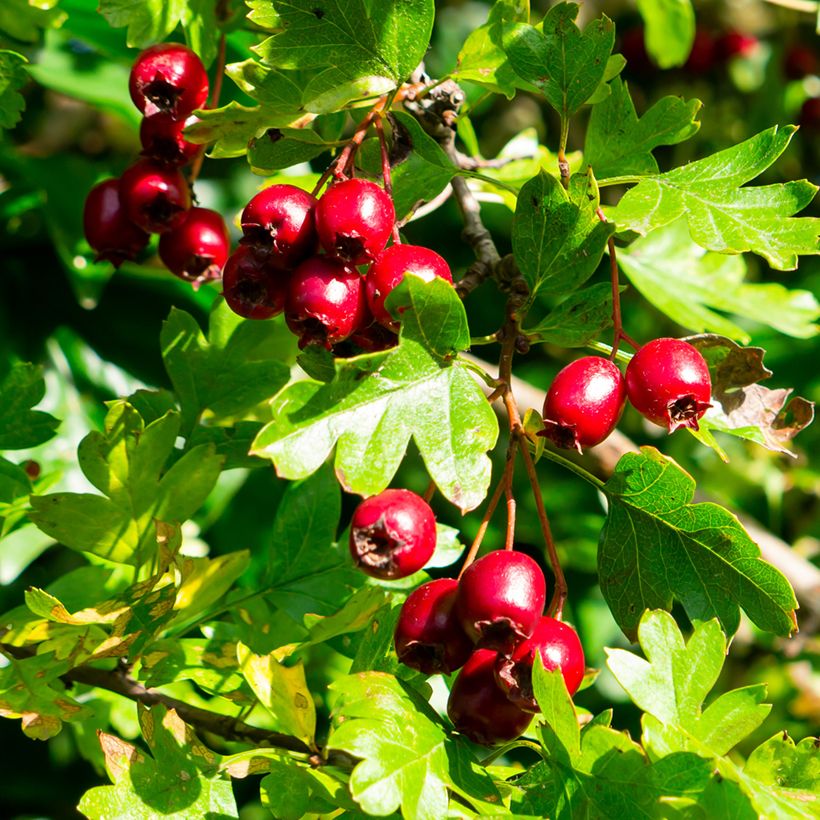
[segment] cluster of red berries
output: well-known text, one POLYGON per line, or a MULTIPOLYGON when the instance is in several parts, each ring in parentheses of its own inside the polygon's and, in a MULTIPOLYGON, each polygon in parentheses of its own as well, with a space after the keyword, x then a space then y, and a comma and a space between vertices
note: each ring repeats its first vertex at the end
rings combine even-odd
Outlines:
POLYGON ((608 437, 619 420, 627 400, 650 421, 672 432, 680 427, 698 428, 698 420, 711 405, 711 381, 707 363, 696 348, 682 339, 658 338, 641 347, 629 362, 625 378, 613 361, 595 356, 588 356, 570 363, 557 374, 546 394, 543 410, 544 430, 540 433, 560 447, 580 449, 598 444, 608 437))
POLYGON ((395 211, 391 197, 377 184, 357 177, 332 183, 320 198, 288 184, 274 184, 252 198, 240 216, 243 235, 240 246, 228 260, 223 273, 223 293, 230 308, 245 318, 264 319, 284 312, 288 327, 299 337, 300 348, 313 343, 331 348, 348 340, 362 350, 375 350, 393 346, 398 325, 385 306, 385 299, 408 271, 429 280, 437 276, 452 282, 451 269, 440 255, 425 247, 396 243, 384 249, 394 229, 395 211))
POLYGON ((191 113, 205 104, 209 88, 206 71, 198 56, 184 45, 160 43, 141 52, 131 70, 128 88, 133 102, 144 115, 140 129, 140 138, 143 149, 141 158, 118 177, 102 181, 89 192, 84 209, 85 237, 99 258, 119 266, 124 260, 133 260, 148 243, 150 233, 160 234, 159 256, 171 272, 187 281, 200 282, 218 277, 229 251, 229 236, 223 219, 216 211, 192 206, 191 186, 181 170, 199 153, 200 147, 184 139, 183 130, 193 119, 191 113))
MULTIPOLYGON (((448 714, 457 730, 479 744, 492 744, 508 741, 525 731, 538 707, 533 694, 532 668, 538 652, 546 669, 560 669, 570 696, 576 692, 584 676, 585 660, 578 635, 569 625, 543 614, 547 584, 538 564, 520 551, 496 550, 477 560, 464 571, 460 579, 444 578, 426 582, 411 593, 403 604, 393 638, 399 661, 425 674, 458 672, 448 700, 448 714)), ((364 500, 354 512, 350 532, 350 550, 355 562, 364 572, 381 579, 403 578, 419 570, 431 559, 437 541, 434 513, 423 499, 408 490, 393 489, 364 500)))

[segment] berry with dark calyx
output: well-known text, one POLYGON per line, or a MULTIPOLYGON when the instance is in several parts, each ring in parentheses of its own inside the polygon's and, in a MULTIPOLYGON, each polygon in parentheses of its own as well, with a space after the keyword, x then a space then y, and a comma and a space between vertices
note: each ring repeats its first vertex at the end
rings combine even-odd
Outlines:
POLYGON ((559 447, 580 449, 598 444, 608 437, 619 420, 626 402, 626 385, 620 370, 613 362, 598 356, 589 356, 571 362, 558 373, 547 391, 543 408, 544 430, 539 434, 548 438, 559 447))
POLYGON ((584 652, 577 634, 569 625, 548 616, 543 616, 531 637, 517 645, 509 657, 498 655, 495 665, 495 674, 498 685, 505 691, 507 697, 521 709, 531 712, 540 711, 533 692, 532 671, 536 653, 540 654, 544 668, 550 670, 560 669, 570 696, 574 695, 583 680, 585 668, 584 652))
POLYGON ((189 142, 183 137, 184 128, 198 121, 195 117, 190 117, 184 121, 178 120, 171 114, 167 112, 160 112, 148 117, 143 118, 140 127, 140 140, 143 147, 142 155, 159 162, 174 165, 183 165, 191 161, 203 146, 189 142))
POLYGON ((279 271, 269 267, 247 247, 240 246, 228 259, 222 272, 223 294, 228 305, 234 313, 249 319, 267 319, 281 313, 284 307, 287 291, 287 278, 279 271))
POLYGON ((382 579, 404 578, 420 570, 430 559, 435 549, 437 537, 435 518, 431 508, 420 496, 406 489, 388 489, 363 501, 356 509, 351 520, 349 544, 351 554, 358 568, 370 576, 382 579))
POLYGON ((162 43, 149 47, 140 53, 131 70, 129 81, 130 95, 137 108, 149 117, 159 112, 165 112, 182 121, 195 110, 202 107, 206 102, 209 88, 207 74, 199 57, 190 49, 183 45, 162 43))
POLYGON ((220 214, 209 209, 195 207, 190 209, 184 222, 174 230, 162 234, 159 243, 159 255, 162 261, 171 272, 183 279, 194 282, 200 282, 219 278, 221 271, 227 260, 230 249, 230 241, 226 225, 220 214))
POLYGON ((479 744, 491 745, 512 741, 528 728, 533 716, 509 700, 503 690, 497 685, 494 672, 497 652, 478 648, 470 657, 457 675, 450 692, 447 707, 447 713, 457 731, 479 744))
POLYGON ((97 253, 96 259, 110 261, 117 268, 123 261, 134 259, 149 241, 149 235, 128 219, 120 196, 119 179, 113 178, 104 181, 93 187, 86 197, 83 217, 85 237, 89 244, 97 253))
POLYGON ((452 275, 449 265, 438 253, 426 247, 406 244, 395 244, 382 252, 366 273, 365 280, 368 305, 375 320, 390 329, 397 330, 400 323, 395 320, 385 306, 385 299, 389 294, 401 281, 406 273, 412 273, 429 282, 438 277, 452 283, 452 275))
POLYGON ((546 597, 546 583, 542 570, 533 559, 521 552, 512 550, 494 550, 470 565, 461 576, 456 603, 456 612, 462 626, 477 647, 491 649, 504 653, 510 653, 515 645, 532 634, 542 614, 546 597))
POLYGON ((362 279, 356 270, 337 260, 324 256, 309 257, 290 274, 286 304, 286 321, 291 331, 299 337, 299 345, 302 349, 309 344, 321 344, 328 348, 346 339, 368 321, 368 316, 362 279))
POLYGON ((422 584, 408 596, 402 607, 394 634, 394 641, 398 659, 407 666, 428 675, 439 673, 448 674, 463 666, 473 652, 473 644, 464 632, 453 612, 458 583, 456 579, 442 578, 422 584))
POLYGON ((134 164, 124 172, 120 180, 119 193, 128 218, 146 232, 161 233, 179 227, 186 218, 186 212, 191 208, 191 193, 187 182, 179 169, 147 159, 143 159, 134 164))
POLYGON ((316 225, 321 245, 328 253, 353 265, 365 264, 374 260, 382 251, 390 237, 395 220, 395 212, 392 200, 386 192, 375 183, 359 178, 353 178, 332 184, 319 199, 316 209, 316 225))
POLYGON ((254 246, 258 253, 269 252, 272 263, 284 268, 293 268, 316 251, 319 242, 313 218, 317 200, 312 195, 295 186, 287 184, 275 184, 261 191, 249 201, 242 214, 240 221, 244 235, 242 243, 254 246))
POLYGON ((629 363, 626 372, 627 395, 633 406, 650 421, 672 432, 680 427, 698 428, 698 420, 711 405, 711 382, 707 363, 697 349, 685 341, 672 338, 658 338, 640 348, 629 363))

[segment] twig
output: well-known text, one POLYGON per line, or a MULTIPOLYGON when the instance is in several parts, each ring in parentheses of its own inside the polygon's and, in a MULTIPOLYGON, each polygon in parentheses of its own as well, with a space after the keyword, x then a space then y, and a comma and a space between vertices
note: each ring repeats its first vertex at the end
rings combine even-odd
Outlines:
MULTIPOLYGON (((220 37, 218 50, 214 83, 212 87, 209 101, 205 108, 212 109, 218 107, 221 92, 226 60, 226 37, 223 31, 220 37)), ((189 182, 192 186, 200 174, 206 150, 206 145, 202 145, 192 162, 189 177, 189 182)))
POLYGON ((473 562, 479 550, 490 521, 500 500, 505 488, 505 483, 506 469, 498 483, 489 502, 476 535, 469 549, 459 574, 459 578, 473 562))

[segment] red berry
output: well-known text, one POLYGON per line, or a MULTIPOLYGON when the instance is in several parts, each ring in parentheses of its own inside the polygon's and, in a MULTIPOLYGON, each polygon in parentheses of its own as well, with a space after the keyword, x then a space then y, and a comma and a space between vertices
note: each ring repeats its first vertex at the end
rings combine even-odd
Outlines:
POLYGON ((796 44, 789 49, 784 60, 784 72, 787 78, 794 80, 800 80, 807 76, 817 74, 818 72, 818 58, 817 53, 813 49, 801 44, 796 44))
POLYGON ((478 647, 509 653, 517 643, 529 637, 536 627, 542 614, 546 597, 546 582, 542 571, 534 560, 522 552, 510 550, 497 550, 487 554, 469 566, 460 579, 456 605, 456 611, 462 626, 478 647))
POLYGON ((391 199, 385 191, 373 182, 358 178, 354 178, 331 185, 319 200, 316 209, 316 224, 321 244, 328 253, 354 265, 365 264, 374 260, 382 250, 391 234, 395 218, 395 210, 391 199))
POLYGON ((368 317, 362 280, 357 271, 330 257, 315 256, 307 259, 291 274, 286 304, 286 321, 291 331, 300 337, 300 348, 313 343, 322 344, 329 348, 333 345, 346 339, 367 322, 368 317))
POLYGON ((734 57, 749 57, 756 51, 759 46, 759 40, 752 35, 744 34, 735 30, 730 30, 719 36, 715 42, 715 53, 718 60, 728 60, 734 57))
POLYGON ((398 244, 387 248, 370 267, 366 274, 365 280, 368 305, 375 320, 390 329, 397 330, 399 325, 384 305, 387 296, 402 280, 405 273, 411 273, 421 277, 426 281, 431 281, 437 276, 452 283, 452 274, 446 261, 434 251, 425 247, 405 244, 398 244))
POLYGON ((143 147, 142 155, 166 164, 175 165, 184 165, 192 160, 202 146, 186 141, 183 135, 184 128, 198 121, 196 117, 190 117, 184 121, 178 120, 171 114, 167 112, 159 112, 142 120, 140 127, 140 140, 143 147))
POLYGON ((287 294, 287 278, 279 271, 269 267, 247 247, 240 246, 228 259, 223 270, 223 294, 229 307, 240 316, 251 319, 265 319, 270 318, 282 312, 287 294))
POLYGON ((638 411, 655 424, 667 428, 670 433, 680 427, 698 428, 698 420, 710 406, 711 384, 708 366, 699 351, 687 342, 672 338, 658 338, 640 348, 630 362, 626 371, 627 392, 629 400, 638 411))
POLYGON ((316 251, 318 240, 314 222, 315 198, 301 189, 287 184, 275 184, 256 194, 248 203, 241 216, 241 224, 244 235, 242 243, 254 245, 258 253, 267 251, 271 256, 271 263, 283 268, 293 268, 316 251))
POLYGON ((354 332, 350 337, 349 342, 357 346, 361 351, 368 352, 374 352, 386 350, 395 347, 399 341, 396 334, 377 322, 372 322, 361 329, 354 332))
POLYGON ((195 207, 188 211, 186 219, 179 227, 162 235, 159 242, 159 256, 171 272, 183 279, 198 282, 219 278, 220 273, 227 260, 230 249, 230 241, 226 225, 220 214, 209 209, 195 207))
POLYGON ((472 653, 473 645, 462 629, 453 611, 458 584, 455 579, 443 578, 423 584, 411 593, 403 604, 394 634, 395 647, 399 660, 406 665, 429 675, 439 673, 448 674, 463 666, 472 653))
POLYGON ((621 416, 626 400, 626 385, 620 370, 612 361, 596 356, 590 356, 573 361, 558 373, 547 391, 543 408, 544 435, 560 447, 580 449, 598 444, 609 436, 621 416))
POLYGON ((96 259, 111 261, 117 268, 124 260, 133 260, 149 241, 148 234, 128 219, 120 197, 119 180, 113 177, 94 186, 86 197, 83 216, 85 237, 89 244, 97 253, 96 259))
POLYGON ((129 91, 134 104, 147 116, 166 111, 178 120, 183 120, 194 111, 205 104, 208 94, 208 80, 206 71, 199 57, 190 49, 182 45, 161 43, 150 47, 141 52, 133 65, 129 80, 129 91))
POLYGON ((512 703, 496 683, 494 671, 497 654, 491 650, 479 649, 472 654, 458 674, 450 692, 447 709, 448 715, 456 730, 477 743, 491 745, 510 741, 522 734, 530 724, 532 715, 512 703))
POLYGON ((705 73, 711 70, 715 64, 716 52, 715 40, 710 32, 704 29, 699 28, 696 32, 690 53, 683 67, 687 71, 691 73, 700 74, 705 73))
POLYGON ((141 228, 149 232, 160 233, 179 227, 185 219, 186 213, 191 208, 191 193, 187 182, 179 169, 159 164, 151 160, 143 159, 134 164, 124 172, 120 180, 119 193, 127 215, 130 220, 141 228))
POLYGON ((367 574, 380 579, 393 579, 406 577, 421 569, 430 559, 435 549, 437 537, 435 518, 431 508, 420 496, 406 489, 388 489, 377 495, 366 499, 355 510, 351 522, 349 544, 351 554, 358 567, 367 574))
POLYGON ((525 711, 536 712, 540 711, 533 692, 532 673, 536 652, 540 654, 545 669, 551 670, 560 669, 570 696, 574 695, 583 680, 585 665, 584 653, 578 635, 572 627, 551 617, 543 616, 531 637, 516 646, 510 657, 498 655, 495 665, 496 681, 511 701, 525 711))

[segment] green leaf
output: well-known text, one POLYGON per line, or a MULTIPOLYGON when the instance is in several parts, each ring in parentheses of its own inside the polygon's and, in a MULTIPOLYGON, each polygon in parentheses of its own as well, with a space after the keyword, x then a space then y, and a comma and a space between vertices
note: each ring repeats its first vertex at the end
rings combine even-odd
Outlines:
POLYGON ((0 128, 11 128, 20 121, 25 105, 25 100, 19 91, 29 79, 24 67, 27 62, 26 58, 16 52, 7 50, 0 50, 0 128))
POLYGON ((90 552, 113 561, 138 565, 150 559, 157 549, 156 521, 182 523, 192 516, 202 504, 219 477, 222 462, 211 445, 200 445, 189 450, 169 468, 164 468, 172 455, 180 424, 179 414, 171 411, 145 428, 138 413, 125 401, 111 402, 103 433, 93 431, 82 440, 78 453, 80 465, 88 480, 106 496, 65 492, 31 497, 32 513, 30 518, 42 530, 72 549, 90 552))
POLYGON ((366 672, 345 677, 330 685, 338 697, 332 714, 333 726, 328 742, 328 748, 345 751, 361 759, 352 772, 350 783, 351 795, 366 813, 384 816, 400 809, 404 816, 425 820, 436 820, 447 815, 448 803, 447 788, 452 788, 485 815, 492 811, 503 816, 504 810, 491 778, 474 763, 461 743, 449 738, 427 703, 405 685, 390 675, 378 672, 366 672))
POLYGON ((251 557, 249 550, 242 550, 212 557, 214 558, 181 556, 177 560, 177 570, 180 576, 179 586, 174 607, 185 619, 205 611, 230 590, 233 584, 249 566, 251 557))
POLYGON ((194 318, 189 314, 174 308, 163 325, 160 337, 165 367, 181 403, 183 432, 189 432, 206 409, 212 419, 218 420, 240 416, 271 397, 286 383, 289 376, 289 368, 280 360, 282 348, 287 349, 280 323, 245 320, 234 314, 221 299, 211 313, 207 341, 194 318))
POLYGON ((268 775, 260 782, 260 795, 262 803, 278 820, 302 820, 305 816, 330 814, 341 807, 355 812, 357 807, 348 794, 345 784, 320 769, 312 769, 286 757, 270 761, 268 775))
MULTIPOLYGON (((528 336, 534 337, 539 341, 558 345, 565 348, 582 347, 599 336, 601 332, 612 325, 612 289, 610 283, 598 283, 571 294, 534 327, 525 331, 528 336)), ((621 290, 626 290, 622 285, 621 290)))
POLYGON ((0 716, 8 718, 21 718, 23 732, 30 738, 44 740, 59 734, 63 721, 82 720, 92 716, 92 709, 78 703, 66 693, 60 677, 68 671, 70 664, 66 661, 58 661, 51 652, 20 660, 9 656, 6 667, 0 669, 0 716))
POLYGON ((181 14, 181 20, 186 42, 201 58, 206 67, 210 66, 217 54, 220 33, 217 16, 217 4, 209 0, 188 0, 181 14))
POLYGON ((14 39, 28 43, 33 43, 38 40, 43 29, 59 27, 66 19, 67 15, 65 11, 55 8, 59 0, 39 0, 35 4, 25 0, 4 0, 0 5, 0 32, 4 32, 14 39))
POLYGON ((113 28, 128 26, 126 42, 130 48, 143 48, 166 39, 187 12, 187 0, 145 0, 137 4, 129 0, 99 0, 99 11, 113 28))
MULTIPOLYGON (((763 702, 766 686, 760 685, 732 690, 723 694, 703 710, 704 701, 717 682, 726 657, 726 640, 716 619, 698 624, 689 640, 685 642, 673 617, 664 611, 654 610, 643 615, 638 630, 638 638, 646 660, 624 649, 607 649, 608 666, 618 681, 638 707, 668 727, 673 727, 692 738, 715 755, 723 756, 761 724, 772 708, 763 702)), ((680 751, 689 750, 690 744, 684 741, 679 747, 680 751)))
POLYGON ((98 735, 105 758, 105 766, 113 785, 94 787, 84 794, 77 809, 91 820, 104 820, 108 818, 140 818, 144 820, 157 820, 164 818, 237 818, 238 814, 230 779, 219 772, 220 757, 202 744, 189 726, 182 722, 175 711, 160 705, 148 708, 138 704, 139 718, 143 737, 151 752, 150 757, 135 746, 101 730, 98 735))
POLYGON ((560 669, 545 671, 540 653, 536 653, 532 674, 533 691, 543 719, 550 730, 542 733, 542 740, 552 756, 566 764, 578 758, 580 754, 580 734, 577 716, 560 669))
POLYGON ((691 504, 696 482, 677 465, 653 448, 644 446, 639 453, 624 454, 603 490, 610 504, 599 544, 598 561, 600 588, 620 628, 630 638, 634 637, 644 609, 671 609, 674 599, 681 603, 692 621, 718 618, 724 631, 732 636, 738 628, 741 606, 757 627, 786 636, 796 628, 794 592, 783 574, 760 558, 760 551, 733 514, 713 503, 691 504))
POLYGON ((603 79, 614 43, 615 29, 611 20, 604 15, 590 22, 582 33, 574 23, 580 7, 576 2, 562 2, 551 8, 539 27, 521 24, 511 27, 504 35, 504 47, 513 69, 520 77, 540 90, 553 108, 567 121, 593 94, 603 79))
POLYGON ((255 654, 245 644, 239 643, 237 649, 239 668, 261 704, 273 717, 277 730, 290 734, 302 740, 311 748, 315 748, 316 711, 314 703, 306 682, 303 662, 299 661, 288 667, 282 661, 290 649, 286 647, 264 656, 255 654))
POLYGON ((434 0, 405 0, 400 4, 385 0, 297 0, 272 4, 267 0, 249 0, 251 21, 276 33, 254 48, 266 65, 278 70, 310 72, 300 96, 305 110, 319 112, 342 107, 350 101, 374 94, 386 93, 403 82, 422 60, 428 45, 434 16, 434 0))
POLYGON ((631 230, 643 235, 685 216, 693 240, 708 250, 734 254, 751 251, 762 256, 775 268, 781 270, 795 269, 799 255, 820 253, 820 218, 794 218, 813 198, 818 188, 805 180, 755 187, 741 187, 770 167, 785 149, 795 131, 793 126, 775 126, 731 148, 667 172, 648 177, 626 193, 609 215, 617 224, 619 231, 631 230))
POLYGON ((619 264, 634 285, 648 301, 679 324, 697 333, 711 331, 746 343, 751 339, 747 331, 715 310, 750 319, 797 338, 809 338, 817 333, 815 322, 820 312, 817 301, 811 292, 803 290, 790 290, 777 283, 751 284, 743 282, 747 267, 742 258, 705 251, 691 240, 685 220, 681 219, 640 239, 618 253, 619 264), (675 276, 670 276, 670 260, 674 260, 675 276))
POLYGON ((271 409, 274 420, 264 428, 255 441, 252 453, 272 459, 280 476, 299 479, 315 472, 336 445, 336 474, 346 490, 366 495, 374 494, 389 486, 412 436, 433 479, 446 498, 464 510, 472 509, 482 501, 489 483, 490 464, 485 452, 494 445, 498 430, 496 418, 478 385, 454 354, 470 345, 465 311, 453 288, 441 278, 427 284, 416 276, 406 276, 402 285, 391 294, 391 308, 400 310, 403 319, 399 346, 390 351, 337 361, 336 379, 328 383, 305 380, 290 384, 274 399, 271 409))
POLYGON ((270 174, 277 170, 308 161, 340 144, 335 141, 327 141, 311 128, 269 128, 265 133, 257 137, 252 138, 247 146, 249 164, 254 173, 262 175, 270 174))
POLYGON ((645 21, 645 43, 647 51, 657 65, 662 68, 671 68, 683 65, 689 55, 695 36, 695 14, 690 0, 637 0, 638 10, 645 21))
POLYGON ((459 82, 469 81, 477 83, 494 92, 504 94, 508 99, 512 99, 517 88, 530 86, 521 81, 513 69, 504 50, 503 41, 505 33, 513 23, 527 23, 529 19, 529 0, 496 0, 490 10, 487 22, 472 31, 466 39, 457 59, 457 64, 451 76, 459 82))
POLYGON ((576 174, 571 178, 569 191, 565 190, 554 176, 541 170, 538 175, 525 184, 519 195, 512 227, 512 244, 516 261, 530 288, 532 297, 540 290, 545 293, 566 294, 583 284, 595 271, 603 255, 608 239, 615 230, 614 225, 600 220, 596 213, 599 202, 597 185, 592 175, 576 174))
POLYGON ((700 100, 684 101, 681 97, 668 96, 660 98, 639 120, 626 83, 616 77, 610 84, 611 94, 603 101, 593 107, 585 140, 584 153, 585 161, 592 166, 598 179, 611 176, 652 174, 658 172, 658 165, 651 151, 660 145, 673 145, 689 139, 699 130, 700 124, 696 118, 701 107, 700 100))
POLYGON ((16 363, 0 382, 0 450, 27 449, 38 445, 52 438, 60 422, 49 414, 29 409, 41 401, 45 394, 45 384, 42 373, 42 367, 27 363, 16 363))

